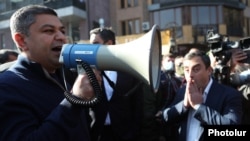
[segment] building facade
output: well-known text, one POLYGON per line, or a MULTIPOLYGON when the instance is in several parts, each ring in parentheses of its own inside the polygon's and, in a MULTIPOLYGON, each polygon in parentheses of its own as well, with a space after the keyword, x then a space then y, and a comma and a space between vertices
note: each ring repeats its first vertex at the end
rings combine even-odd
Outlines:
POLYGON ((96 27, 99 27, 99 20, 102 19, 105 21, 105 25, 110 25, 109 21, 110 17, 109 10, 109 5, 108 0, 103 1, 95 0, 88 0, 90 1, 84 0, 1 0, 0 3, 0 49, 5 48, 16 49, 14 42, 12 40, 9 27, 9 19, 14 12, 18 9, 26 5, 32 4, 36 4, 45 5, 55 9, 62 21, 66 28, 66 33, 72 42, 77 42, 80 40, 89 38, 89 30, 96 27))
POLYGON ((206 39, 207 31, 212 30, 217 33, 230 36, 230 40, 236 40, 249 35, 249 11, 247 7, 249 0, 111 0, 113 5, 116 5, 113 9, 114 16, 112 16, 112 26, 116 29, 119 36, 142 33, 150 29, 155 24, 159 25, 161 31, 170 31, 170 38, 162 38, 163 42, 165 39, 168 45, 170 41, 171 50, 175 53, 184 54, 192 47, 197 47, 206 51, 208 50, 206 39))
POLYGON ((67 35, 71 38, 73 42, 86 41, 89 39, 89 31, 95 27, 104 26, 112 27, 117 36, 117 43, 122 43, 131 41, 141 36, 148 31, 155 24, 157 24, 162 32, 162 41, 163 47, 167 47, 176 54, 185 54, 189 48, 196 47, 206 50, 208 49, 206 39, 206 37, 208 30, 212 30, 216 33, 229 36, 233 41, 250 35, 250 12, 249 8, 250 0, 0 0, 0 48, 14 48, 15 46, 10 36, 9 25, 9 18, 16 9, 28 4, 42 4, 55 8, 67 29, 67 35))

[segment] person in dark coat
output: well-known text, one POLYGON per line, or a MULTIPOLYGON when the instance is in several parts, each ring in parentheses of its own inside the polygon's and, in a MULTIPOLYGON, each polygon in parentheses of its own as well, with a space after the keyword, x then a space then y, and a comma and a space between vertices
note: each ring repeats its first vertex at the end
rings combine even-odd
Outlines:
POLYGON ((229 86, 218 83, 211 75, 212 73, 212 69, 208 55, 200 51, 196 52, 192 52, 185 55, 183 63, 186 82, 186 85, 181 88, 178 92, 175 98, 168 108, 163 109, 163 118, 167 124, 175 124, 179 126, 178 131, 178 140, 181 141, 185 140, 188 141, 200 140, 201 141, 204 139, 204 126, 209 125, 237 125, 241 124, 242 116, 242 96, 240 92, 233 88, 229 86))
MULTIPOLYGON (((12 37, 18 48, 21 51, 15 63, 7 70, 0 75, 0 134, 0 141, 90 141, 89 129, 85 113, 85 107, 74 102, 70 98, 85 100, 89 100, 93 98, 95 94, 89 79, 85 73, 78 76, 72 88, 65 82, 62 75, 62 65, 59 61, 60 53, 63 45, 66 41, 65 28, 54 10, 46 6, 34 5, 28 5, 16 11, 12 16, 10 20, 10 24, 12 37), (69 98, 64 98, 66 94, 69 98)), ((102 81, 99 72, 94 70, 96 78, 100 86, 102 81)))
MULTIPOLYGON (((142 86, 142 82, 133 76, 123 72, 119 71, 103 70, 102 73, 103 74, 102 99, 97 105, 90 109, 90 114, 92 118, 91 129, 91 136, 92 141, 136 141, 141 130, 142 117, 143 107, 142 86)), ((104 28, 97 28, 90 31, 90 43, 94 44, 113 45, 115 44, 115 32, 110 28, 106 27, 104 28)))

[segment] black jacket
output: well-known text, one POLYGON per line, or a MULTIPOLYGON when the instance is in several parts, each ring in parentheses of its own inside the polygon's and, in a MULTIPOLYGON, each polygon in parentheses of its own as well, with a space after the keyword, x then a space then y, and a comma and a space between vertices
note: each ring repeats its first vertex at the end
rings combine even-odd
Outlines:
POLYGON ((97 140, 98 136, 102 134, 105 120, 108 111, 109 112, 112 124, 112 129, 114 134, 117 135, 120 140, 129 140, 136 139, 140 131, 142 120, 143 105, 142 88, 139 81, 135 78, 127 74, 118 71, 117 79, 117 83, 116 83, 112 98, 108 101, 104 90, 103 95, 100 103, 96 105, 96 106, 92 108, 92 112, 94 113, 94 117, 91 118, 95 120, 91 129, 91 134, 93 141, 97 140), (132 93, 127 93, 136 86, 138 86, 132 93))
POLYGON ((84 108, 75 106, 69 103, 64 97, 64 89, 62 76, 59 72, 54 75, 61 85, 52 81, 50 76, 46 75, 41 66, 41 65, 30 61, 20 54, 16 64, 12 65, 11 68, 0 75, 0 108, 1 106, 0 115, 0 141, 72 141, 90 141, 85 115, 84 108))

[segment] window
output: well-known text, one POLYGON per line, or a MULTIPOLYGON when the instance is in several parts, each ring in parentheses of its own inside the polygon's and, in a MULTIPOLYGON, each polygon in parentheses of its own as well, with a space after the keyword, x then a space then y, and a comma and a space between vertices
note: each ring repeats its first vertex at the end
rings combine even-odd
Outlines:
POLYGON ((216 24, 218 23, 217 18, 218 20, 218 14, 217 10, 215 6, 201 6, 197 7, 191 7, 191 20, 192 18, 191 23, 192 25, 203 24, 216 24), (207 16, 204 16, 205 15, 207 16))
POLYGON ((172 9, 169 9, 158 11, 153 12, 153 19, 154 21, 152 22, 158 25, 159 25, 160 29, 166 30, 164 29, 169 28, 169 23, 174 23, 179 26, 182 26, 182 19, 181 12, 181 8, 176 8, 172 9))
POLYGON ((154 12, 153 13, 153 18, 154 24, 156 24, 160 26, 160 19, 161 19, 159 14, 161 13, 158 11, 154 12))
POLYGON ((155 4, 160 3, 160 0, 152 0, 152 4, 155 4))
POLYGON ((133 32, 133 21, 131 20, 129 21, 128 22, 128 33, 126 34, 132 34, 133 32))
POLYGON ((3 12, 5 12, 6 8, 6 2, 1 2, 0 0, 0 13, 3 12))
POLYGON ((0 49, 4 49, 5 47, 5 38, 4 34, 0 34, 0 49))
POLYGON ((192 24, 194 28, 193 31, 193 35, 196 36, 203 36, 207 34, 207 31, 212 29, 216 32, 218 32, 218 26, 220 19, 219 20, 220 16, 221 18, 220 13, 216 6, 192 6, 191 9, 191 24, 192 24), (207 16, 204 16, 205 15, 207 16))
POLYGON ((135 25, 134 29, 135 27, 135 34, 139 34, 140 33, 140 29, 141 25, 140 27, 140 21, 138 20, 133 21, 136 23, 134 23, 135 25))
POLYGON ((243 2, 246 6, 250 6, 247 4, 249 4, 249 0, 242 0, 242 4, 243 2))
POLYGON ((132 7, 132 0, 127 0, 127 7, 132 7))
POLYGON ((224 8, 224 22, 227 26, 227 34, 230 36, 241 36, 243 33, 242 27, 243 23, 242 19, 243 19, 242 15, 240 10, 229 8, 224 8))
POLYGON ((122 21, 121 24, 122 29, 121 27, 122 32, 121 30, 122 35, 126 35, 126 21, 122 21))
POLYGON ((134 0, 134 7, 135 7, 139 5, 138 0, 134 0))
POLYGON ((120 3, 121 1, 120 5, 121 3, 121 7, 122 9, 125 8, 125 4, 126 0, 121 0, 120 3))
POLYGON ((141 30, 139 29, 141 28, 140 24, 140 20, 138 19, 132 19, 130 20, 122 21, 121 24, 122 29, 121 27, 122 36, 123 35, 138 34, 139 34, 141 30))
POLYGON ((125 8, 135 7, 139 5, 139 4, 138 0, 121 0, 120 3, 120 5, 122 9, 125 8))

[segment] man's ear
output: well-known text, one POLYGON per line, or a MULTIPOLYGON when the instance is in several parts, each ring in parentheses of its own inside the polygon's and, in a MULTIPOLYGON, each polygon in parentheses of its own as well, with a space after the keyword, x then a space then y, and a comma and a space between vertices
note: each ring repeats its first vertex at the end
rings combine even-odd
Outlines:
POLYGON ((214 70, 213 69, 210 65, 208 68, 209 73, 212 74, 214 70))
POLYGON ((23 34, 17 33, 15 34, 14 35, 14 40, 18 47, 22 49, 23 50, 25 50, 27 48, 26 45, 25 38, 23 34))

